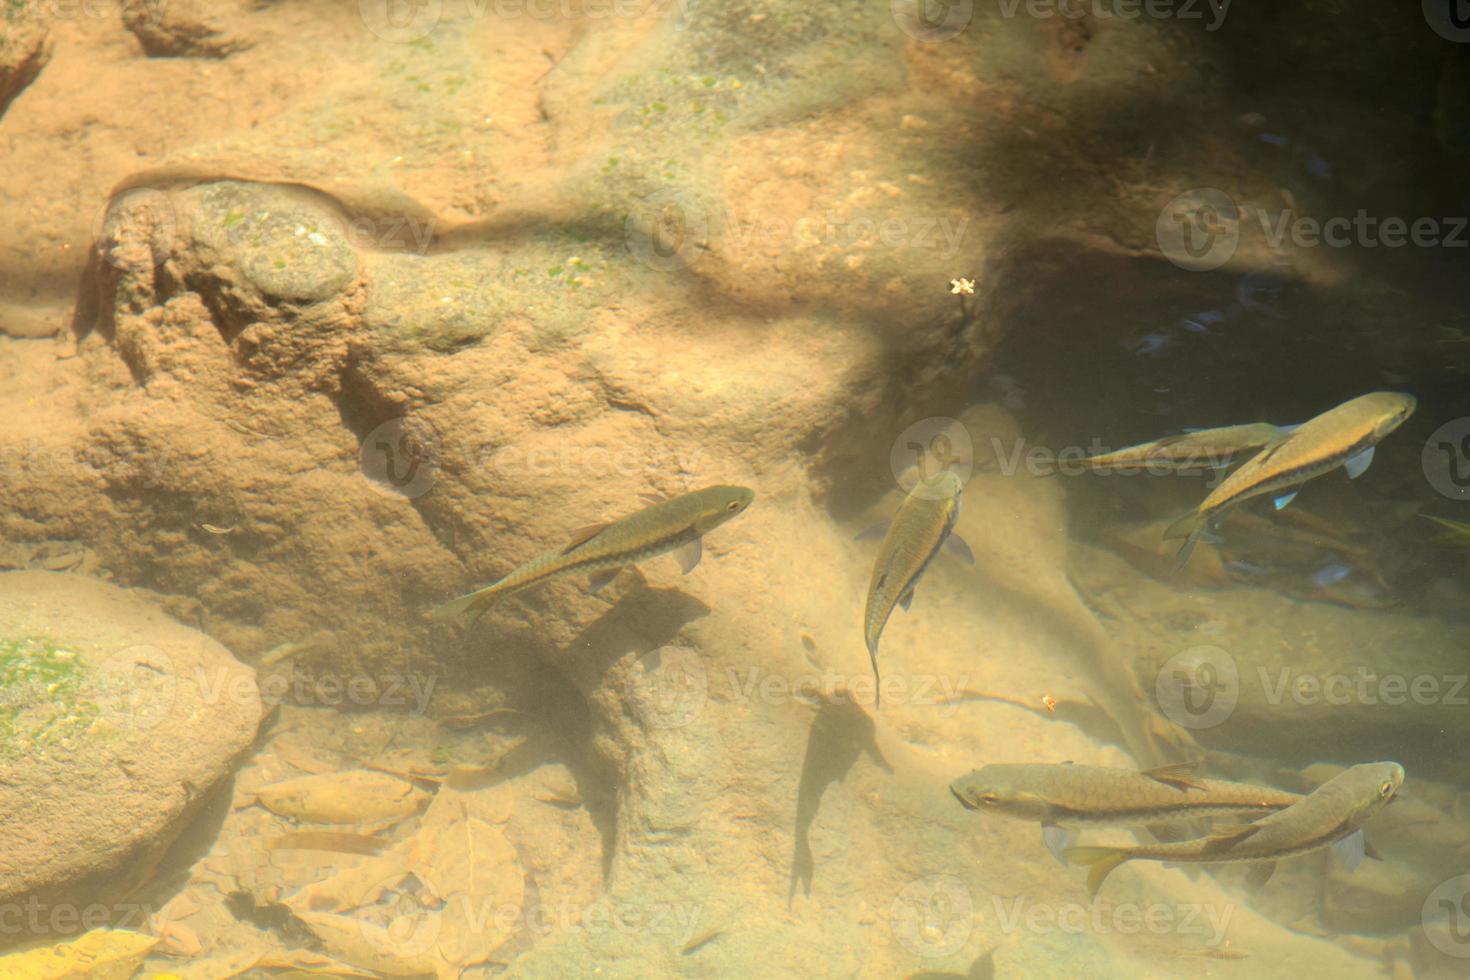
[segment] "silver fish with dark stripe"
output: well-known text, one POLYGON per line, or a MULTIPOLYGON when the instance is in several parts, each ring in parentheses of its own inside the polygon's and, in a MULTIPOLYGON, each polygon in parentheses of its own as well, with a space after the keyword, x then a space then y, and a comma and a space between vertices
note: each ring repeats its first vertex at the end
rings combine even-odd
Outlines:
MULTIPOLYGON (((904 499, 883 537, 870 581, 864 614, 864 634, 875 678, 879 678, 877 651, 882 632, 896 605, 909 609, 916 585, 952 532, 958 517, 963 482, 953 471, 947 469, 919 482, 904 499)), ((973 557, 961 541, 954 539, 954 547, 972 563, 973 557)))
POLYGON ((1403 393, 1379 392, 1358 397, 1291 429, 1222 481, 1193 512, 1168 527, 1164 538, 1186 538, 1177 560, 1182 567, 1199 537, 1229 509, 1252 497, 1276 493, 1276 508, 1286 507, 1297 491, 1290 489, 1342 466, 1354 479, 1370 465, 1375 446, 1404 422, 1417 407, 1414 397, 1403 393))
POLYGON ((1395 762, 1354 765, 1296 803, 1251 823, 1222 827, 1205 837, 1184 841, 1124 847, 1089 846, 1070 848, 1065 852, 1070 861, 1089 866, 1088 890, 1094 897, 1107 875, 1122 862, 1137 859, 1192 863, 1255 862, 1258 866, 1255 881, 1263 884, 1278 859, 1328 847, 1356 837, 1358 857, 1364 852, 1359 832, 1364 823, 1394 799, 1404 779, 1404 769, 1395 762))
POLYGON ((1246 820, 1287 807, 1304 798, 1298 794, 1261 786, 1203 778, 1196 774, 1198 763, 1182 763, 1144 771, 1066 763, 1058 764, 991 764, 952 782, 950 791, 967 809, 1041 823, 1043 844, 1060 860, 1063 848, 1071 842, 1071 836, 1059 828, 1122 825, 1155 825, 1199 818, 1230 817, 1246 820))
POLYGON ((428 619, 448 620, 471 614, 477 619, 496 603, 511 594, 557 576, 579 572, 592 573, 592 590, 600 589, 624 567, 655 556, 678 550, 684 572, 691 571, 700 560, 702 536, 743 511, 754 500, 754 492, 739 486, 714 486, 659 502, 615 522, 582 528, 565 547, 545 553, 490 585, 436 607, 428 613, 428 619))
POLYGON ((1243 453, 1260 448, 1281 437, 1285 430, 1268 423, 1250 423, 1202 430, 1167 437, 1083 459, 1081 464, 1096 471, 1139 468, 1173 471, 1227 466, 1243 453))

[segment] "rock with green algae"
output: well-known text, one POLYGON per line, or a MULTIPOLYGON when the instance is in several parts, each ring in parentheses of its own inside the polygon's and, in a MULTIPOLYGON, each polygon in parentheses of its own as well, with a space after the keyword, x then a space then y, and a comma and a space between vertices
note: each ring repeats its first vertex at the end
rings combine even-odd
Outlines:
POLYGON ((0 866, 0 902, 32 897, 51 903, 84 900, 90 905, 131 884, 169 844, 252 742, 262 713, 253 673, 207 636, 175 621, 141 595, 94 579, 60 573, 20 571, 0 575, 0 866))

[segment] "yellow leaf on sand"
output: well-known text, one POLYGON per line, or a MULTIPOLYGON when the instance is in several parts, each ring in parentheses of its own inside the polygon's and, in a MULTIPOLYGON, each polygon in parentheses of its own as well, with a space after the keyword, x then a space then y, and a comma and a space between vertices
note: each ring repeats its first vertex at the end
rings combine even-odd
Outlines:
POLYGON ((69 941, 0 956, 0 977, 34 980, 129 980, 158 940, 140 933, 124 930, 97 929, 69 941))
POLYGON ((314 883, 283 899, 295 915, 310 927, 330 954, 355 965, 388 973, 428 972, 441 976, 457 976, 457 971, 486 961, 518 929, 525 899, 525 880, 515 849, 505 837, 502 828, 472 815, 464 802, 469 796, 445 789, 438 793, 415 834, 379 856, 367 858, 331 877, 314 883))
POLYGON ((274 813, 314 823, 331 824, 356 824, 388 819, 402 819, 417 813, 427 802, 429 795, 408 781, 385 773, 368 770, 349 770, 341 772, 309 775, 290 779, 261 788, 256 795, 258 801, 274 813))

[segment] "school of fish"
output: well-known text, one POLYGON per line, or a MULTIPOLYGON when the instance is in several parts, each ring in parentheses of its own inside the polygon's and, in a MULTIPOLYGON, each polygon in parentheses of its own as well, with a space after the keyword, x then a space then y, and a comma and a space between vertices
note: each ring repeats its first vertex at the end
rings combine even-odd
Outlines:
MULTIPOLYGON (((1248 862, 1253 883, 1264 884, 1279 859, 1327 847, 1337 848, 1350 870, 1364 854, 1376 856, 1363 838, 1362 825, 1396 797, 1406 774, 1396 762, 1353 765, 1305 796, 1270 787, 1204 778, 1195 762, 1183 762, 1143 771, 1072 764, 990 763, 950 783, 950 793, 967 810, 1034 822, 1041 828, 1043 845, 1060 860, 1088 867, 1087 891, 1094 897, 1116 866, 1134 860, 1198 863, 1248 862), (1129 826, 1149 829, 1159 840, 1134 846, 1078 846, 1073 842, 1078 827, 1129 826), (1202 836, 1162 840, 1168 827, 1221 819, 1231 821, 1202 836)), ((1294 498, 1302 484, 1342 467, 1352 479, 1366 471, 1377 445, 1412 415, 1417 402, 1407 393, 1375 392, 1350 400, 1297 426, 1251 423, 1194 431, 1086 458, 1083 465, 1097 472, 1176 472, 1225 467, 1246 459, 1191 511, 1168 528, 1165 539, 1183 539, 1175 570, 1186 562, 1194 546, 1233 509, 1252 498, 1270 494, 1278 511, 1294 498)), ((687 574, 700 562, 702 537, 747 509, 756 496, 749 488, 721 484, 670 498, 647 497, 647 506, 620 519, 579 529, 566 544, 541 554, 492 583, 431 609, 431 621, 477 620, 506 597, 554 578, 586 573, 595 592, 627 566, 673 552, 687 574)), ((876 682, 880 638, 895 608, 909 609, 920 580, 944 547, 973 565, 973 553, 955 533, 965 483, 950 466, 920 479, 899 504, 892 520, 857 536, 880 539, 866 595, 861 629, 876 682)), ((1470 539, 1466 524, 1428 515, 1456 543, 1470 539)))

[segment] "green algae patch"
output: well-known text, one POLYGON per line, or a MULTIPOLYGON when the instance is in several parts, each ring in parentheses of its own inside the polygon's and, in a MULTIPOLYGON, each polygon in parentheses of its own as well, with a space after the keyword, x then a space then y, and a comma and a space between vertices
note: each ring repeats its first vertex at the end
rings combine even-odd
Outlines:
POLYGON ((84 697, 83 686, 86 668, 79 654, 43 637, 28 637, 14 640, 0 640, 0 757, 51 744, 58 744, 87 730, 98 715, 98 707, 84 697))
POLYGON ((569 233, 554 233, 515 243, 513 247, 476 249, 439 256, 383 255, 367 257, 368 301, 364 317, 377 345, 386 350, 421 348, 446 353, 472 346, 494 335, 510 320, 529 324, 535 343, 552 344, 573 340, 588 331, 598 310, 608 304, 608 297, 618 295, 624 279, 620 266, 630 258, 619 242, 612 244, 569 233))

